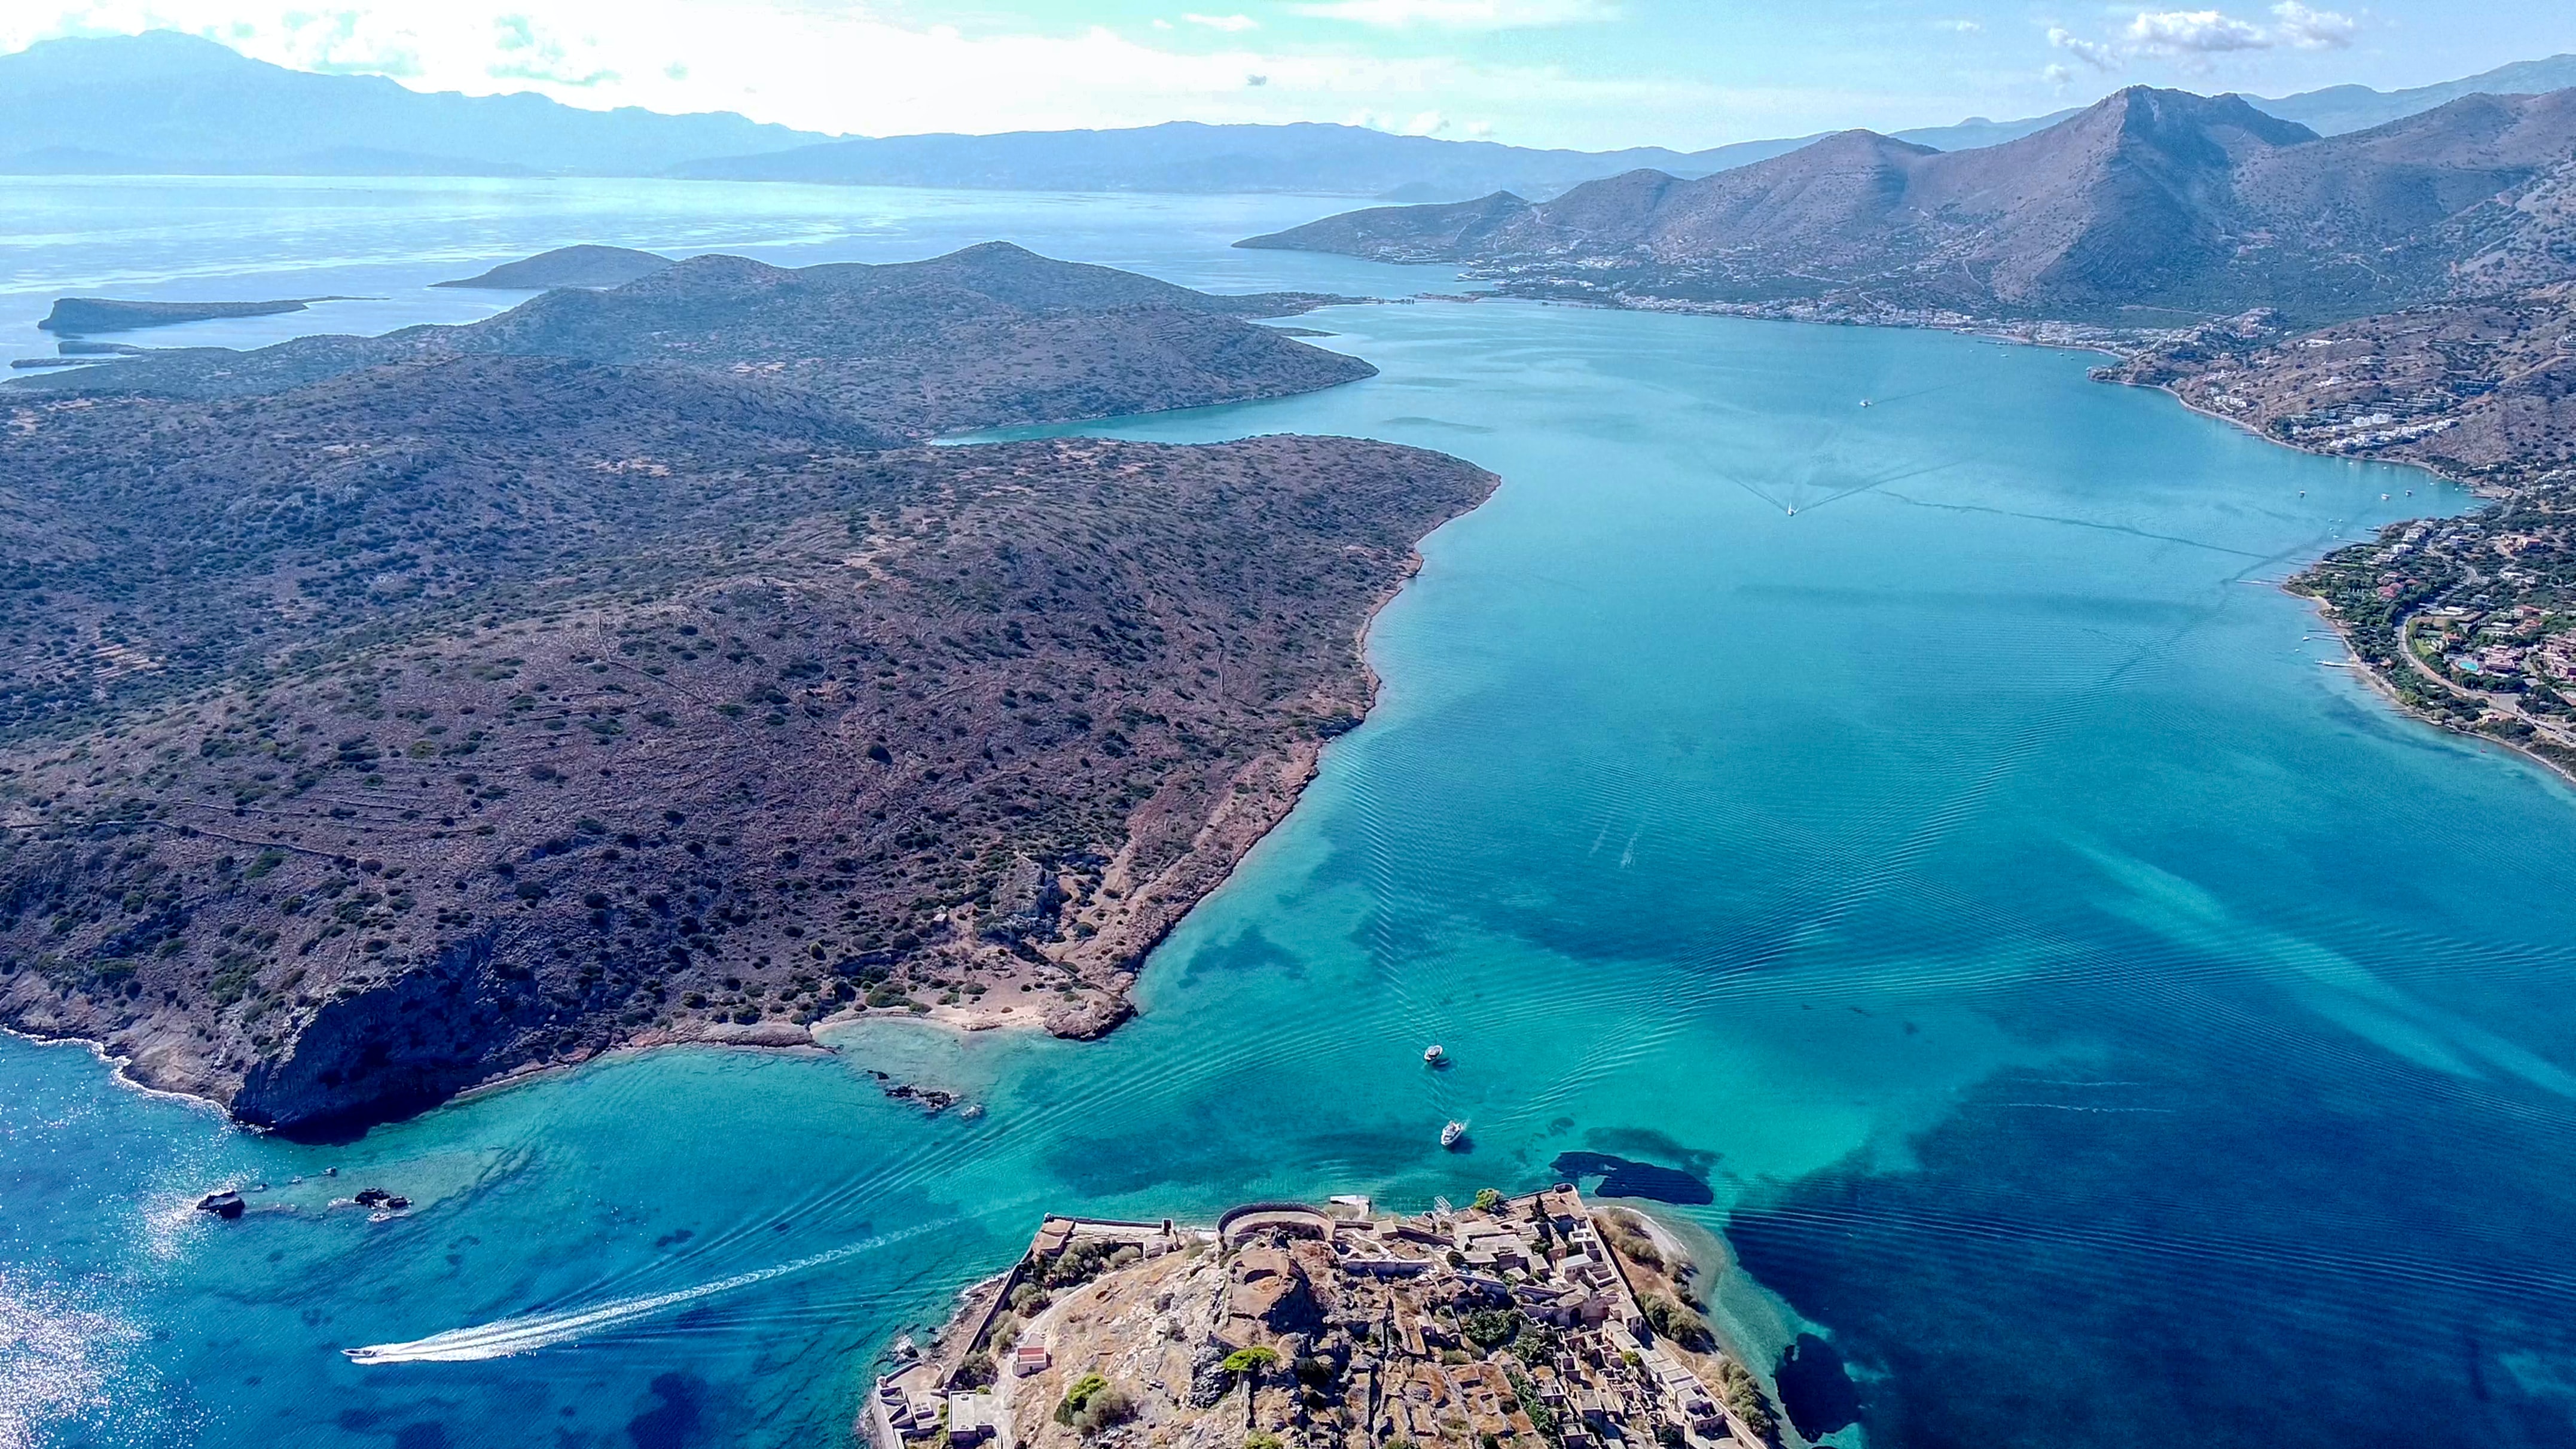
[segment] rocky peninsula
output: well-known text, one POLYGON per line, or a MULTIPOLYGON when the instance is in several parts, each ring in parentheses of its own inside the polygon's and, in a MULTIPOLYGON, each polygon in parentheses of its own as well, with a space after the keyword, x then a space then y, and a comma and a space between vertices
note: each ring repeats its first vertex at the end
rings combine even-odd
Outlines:
POLYGON ((307 310, 313 302, 342 299, 329 297, 240 302, 184 302, 124 300, 101 298, 61 298, 36 325, 41 330, 76 336, 132 330, 204 320, 288 314, 307 310))
POLYGON ((19 1031, 99 1042, 139 1082, 218 1100, 243 1120, 309 1136, 352 1132, 503 1074, 657 1041, 805 1042, 815 1023, 877 1010, 1094 1035, 1116 1024, 1140 957, 1289 807, 1323 745, 1369 705, 1360 633, 1413 567, 1415 541, 1486 496, 1496 480, 1456 459, 1381 443, 1286 436, 1192 448, 1077 440, 918 449, 928 432, 1276 395, 1367 376, 1370 368, 1239 319, 1301 300, 1219 298, 1001 247, 904 267, 786 270, 702 257, 609 292, 553 291, 483 324, 229 352, 159 353, 0 390, 8 514, 0 635, 0 1019, 19 1031))
POLYGON ((1232 1209, 1211 1228, 1049 1217, 1012 1271, 975 1289, 927 1354, 901 1344, 862 1408, 858 1432, 874 1449, 989 1444, 995 1449, 1391 1449, 1395 1446, 1723 1449, 1793 1441, 1763 1380, 1720 1344, 1692 1304, 1698 1270, 1654 1224, 1625 1208, 1595 1208, 1570 1184, 1520 1197, 1481 1192, 1473 1205, 1406 1216, 1378 1213, 1365 1198, 1337 1198, 1325 1207, 1263 1202, 1232 1209))

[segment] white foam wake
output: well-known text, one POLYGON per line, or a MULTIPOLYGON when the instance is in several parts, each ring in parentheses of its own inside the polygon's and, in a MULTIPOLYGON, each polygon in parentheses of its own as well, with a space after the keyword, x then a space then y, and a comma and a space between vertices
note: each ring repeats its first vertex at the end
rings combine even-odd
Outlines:
POLYGON ((450 1330, 412 1341, 343 1349, 345 1356, 361 1364, 480 1361, 528 1353, 571 1342, 681 1305, 726 1293, 856 1255, 944 1226, 934 1221, 793 1260, 683 1289, 616 1300, 584 1308, 507 1318, 479 1326, 450 1330))

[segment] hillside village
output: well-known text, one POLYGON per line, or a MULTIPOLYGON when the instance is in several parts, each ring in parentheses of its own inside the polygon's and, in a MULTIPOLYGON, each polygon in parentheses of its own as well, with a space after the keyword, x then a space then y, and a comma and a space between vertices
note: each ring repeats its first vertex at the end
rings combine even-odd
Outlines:
POLYGON ((896 1370, 878 1379, 857 1427, 875 1449, 1390 1449, 1394 1446, 1721 1449, 1781 1442, 1782 1430, 1765 1387, 1719 1347, 1692 1305, 1693 1266, 1670 1237, 1633 1211, 1593 1208, 1571 1184, 1514 1198, 1483 1192, 1474 1205, 1403 1217, 1375 1212, 1366 1198, 1336 1198, 1326 1207, 1259 1203, 1231 1210, 1211 1229, 1049 1217, 1014 1270, 977 1288, 930 1352, 898 1344, 896 1370))

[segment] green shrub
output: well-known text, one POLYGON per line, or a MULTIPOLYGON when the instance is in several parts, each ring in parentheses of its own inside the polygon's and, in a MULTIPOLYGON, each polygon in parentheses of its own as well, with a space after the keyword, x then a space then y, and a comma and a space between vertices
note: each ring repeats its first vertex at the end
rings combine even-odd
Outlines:
POLYGON ((1518 1372, 1508 1374, 1508 1381, 1520 1406, 1542 1438, 1555 1443, 1562 1437, 1559 1412, 1541 1398, 1531 1380, 1518 1372))
POLYGON ((1500 1206, 1504 1198, 1497 1188, 1487 1187, 1478 1190, 1473 1200, 1473 1206, 1478 1210, 1490 1212, 1500 1206))
POLYGON ((1220 1368, 1228 1374, 1257 1376, 1260 1372, 1279 1363, 1279 1354, 1268 1346, 1255 1345, 1231 1352, 1221 1363, 1220 1368))
POLYGON ((1703 1320, 1671 1299, 1657 1295, 1648 1295, 1640 1306, 1649 1325, 1659 1337, 1666 1338, 1688 1350, 1705 1350, 1713 1341, 1709 1328, 1703 1320))
POLYGON ((1525 1320, 1511 1343, 1512 1352, 1524 1362, 1533 1365, 1552 1362, 1562 1350, 1562 1337, 1555 1329, 1534 1320, 1525 1320))
POLYGON ((1105 1377, 1095 1372, 1083 1374, 1069 1386, 1054 1415, 1059 1424, 1073 1424, 1077 1416, 1088 1408, 1092 1399, 1110 1387, 1105 1377))
POLYGON ((1776 1423, 1769 1402, 1758 1381, 1744 1365, 1730 1358, 1722 1361, 1718 1373, 1722 1396, 1728 1408, 1750 1429, 1766 1441, 1776 1433, 1776 1423))
POLYGON ((1081 1239, 1052 1259, 1039 1261, 1034 1268, 1035 1276, 1049 1288, 1076 1286, 1090 1282, 1110 1266, 1111 1252, 1095 1241, 1081 1239))
POLYGON ((1624 1213, 1607 1213, 1599 1225, 1608 1244, 1620 1254, 1632 1261, 1651 1268, 1664 1267, 1664 1259, 1652 1240, 1632 1216, 1624 1213))
POLYGON ((1516 1310, 1483 1308, 1469 1312, 1461 1318, 1461 1333, 1471 1342, 1484 1349, 1491 1350, 1513 1340, 1521 1331, 1525 1321, 1516 1310))
POLYGON ((1132 1418, 1136 1412, 1132 1399, 1097 1372, 1082 1375, 1070 1388, 1055 1410, 1056 1421, 1088 1435, 1132 1418))

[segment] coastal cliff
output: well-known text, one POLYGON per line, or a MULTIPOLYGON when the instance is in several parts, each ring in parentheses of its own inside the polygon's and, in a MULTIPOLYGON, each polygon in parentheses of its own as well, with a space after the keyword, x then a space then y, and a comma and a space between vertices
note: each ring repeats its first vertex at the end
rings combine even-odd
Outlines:
POLYGON ((21 1032, 98 1041, 139 1081, 224 1102, 243 1120, 303 1135, 343 1135, 507 1073, 659 1041, 804 1042, 816 1022, 880 1010, 1096 1035, 1122 1019, 1137 962, 1291 805, 1324 743, 1366 710, 1371 682, 1355 643, 1429 531, 1484 499, 1496 480, 1457 459, 1376 442, 1279 436, 1197 448, 1076 440, 915 449, 919 432, 1106 406, 1168 406, 1329 386, 1370 369, 1238 320, 1241 298, 1158 305, 1160 284, 1007 251, 899 279, 824 277, 824 298, 882 352, 807 352, 793 272, 684 263, 612 293, 552 293, 488 324, 234 354, 165 354, 8 394, 6 664, 0 690, 0 1019, 21 1032), (1120 336, 1136 340, 1118 377, 1087 377, 1120 336))

